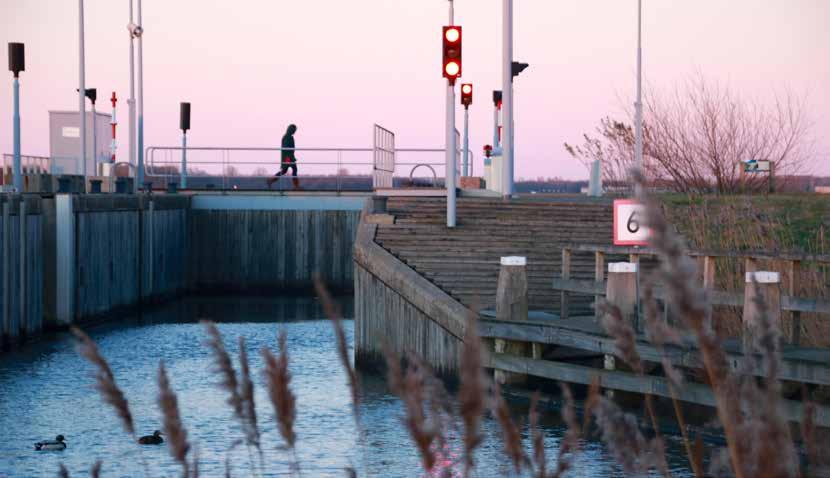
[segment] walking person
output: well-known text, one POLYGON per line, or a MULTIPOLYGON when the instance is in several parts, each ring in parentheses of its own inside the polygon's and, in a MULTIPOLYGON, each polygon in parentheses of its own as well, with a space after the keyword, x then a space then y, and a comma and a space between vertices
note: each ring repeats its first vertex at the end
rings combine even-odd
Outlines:
POLYGON ((281 147, 281 167, 279 172, 273 177, 268 179, 267 182, 269 190, 272 185, 279 177, 285 175, 290 168, 292 171, 292 182, 295 189, 299 189, 299 182, 297 178, 297 167, 296 163, 294 134, 297 132, 297 126, 290 123, 285 134, 282 138, 281 147))

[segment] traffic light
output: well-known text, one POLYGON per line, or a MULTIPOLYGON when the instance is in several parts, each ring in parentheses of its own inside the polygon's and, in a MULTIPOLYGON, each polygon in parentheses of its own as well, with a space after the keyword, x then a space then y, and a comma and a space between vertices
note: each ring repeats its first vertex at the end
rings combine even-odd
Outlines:
POLYGON ((184 132, 190 129, 190 122, 191 104, 188 102, 180 102, 180 129, 184 132))
POLYGON ((20 72, 25 70, 25 64, 24 43, 8 43, 9 70, 13 73, 15 78, 18 78, 20 72))
POLYGON ((473 100, 473 84, 461 84, 461 103, 466 109, 472 104, 473 100))
POLYGON ((447 26, 443 28, 443 57, 442 68, 443 76, 449 80, 450 85, 454 85, 456 79, 462 76, 462 28, 459 26, 447 26))
POLYGON ((512 77, 516 77, 517 76, 525 69, 530 65, 527 63, 517 62, 513 61, 511 65, 511 69, 512 77))
POLYGON ((498 90, 494 90, 493 93, 493 98, 494 106, 499 109, 501 108, 502 104, 502 91, 498 90))

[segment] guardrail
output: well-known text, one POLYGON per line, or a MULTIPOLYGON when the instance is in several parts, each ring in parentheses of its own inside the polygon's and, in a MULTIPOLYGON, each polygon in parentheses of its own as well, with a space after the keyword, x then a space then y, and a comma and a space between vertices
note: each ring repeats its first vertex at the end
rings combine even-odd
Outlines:
MULTIPOLYGON (((773 253, 765 251, 749 251, 743 252, 721 251, 688 251, 687 255, 697 259, 702 276, 702 287, 707 290, 710 306, 728 306, 739 307, 744 304, 745 293, 715 290, 715 263, 717 259, 735 259, 744 261, 744 271, 753 272, 758 270, 758 261, 772 261, 783 263, 782 278, 782 294, 780 304, 780 310, 789 312, 792 318, 790 335, 792 344, 800 343, 801 313, 830 314, 830 300, 823 298, 806 298, 797 296, 802 288, 799 282, 799 271, 804 263, 813 263, 824 266, 830 265, 830 255, 824 254, 773 253)), ((659 253, 655 250, 648 248, 577 244, 563 246, 561 277, 553 280, 552 287, 561 292, 560 318, 568 318, 568 298, 570 293, 593 295, 598 302, 605 294, 605 269, 606 255, 627 255, 630 262, 638 263, 641 257, 659 257, 659 253), (595 281, 571 279, 571 257, 574 252, 593 253, 595 260, 595 281)), ((653 297, 665 301, 669 296, 662 287, 655 287, 653 297)))
MULTIPOLYGON (((273 147, 207 147, 187 146, 187 178, 203 178, 202 183, 216 180, 214 186, 226 190, 247 181, 272 177, 280 165, 280 154, 285 148, 273 147)), ((376 165, 373 157, 377 148, 292 148, 298 155, 299 180, 307 184, 327 184, 326 188, 336 190, 372 190, 376 165)), ((393 152, 395 160, 383 168, 394 186, 396 177, 399 182, 409 178, 436 186, 445 169, 444 148, 394 148, 385 147, 386 153, 393 152)), ((180 146, 152 146, 145 149, 145 176, 169 179, 181 178, 182 152, 184 148, 180 146)), ((290 189, 293 178, 289 176, 280 176, 275 183, 276 189, 290 189)), ((195 184, 187 185, 191 187, 199 187, 195 184)))

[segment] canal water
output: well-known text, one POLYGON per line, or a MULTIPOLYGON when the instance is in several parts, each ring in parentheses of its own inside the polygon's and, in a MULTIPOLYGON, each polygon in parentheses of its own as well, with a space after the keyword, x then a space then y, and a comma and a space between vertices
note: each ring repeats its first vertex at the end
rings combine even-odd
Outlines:
MULTIPOLYGON (((420 459, 402 422, 404 411, 401 402, 389 393, 382 376, 360 373, 360 415, 362 434, 357 431, 346 377, 338 362, 333 330, 314 298, 190 297, 135 317, 125 318, 122 322, 87 329, 108 361, 127 398, 140 435, 163 427, 156 402, 158 361, 163 360, 178 398, 189 440, 198 451, 202 476, 223 476, 227 460, 233 476, 251 477, 251 457, 244 446, 232 446, 242 435, 226 401, 227 394, 218 388, 200 319, 216 320, 233 357, 238 356, 237 337, 245 337, 255 376, 257 411, 262 435, 266 476, 288 476, 292 457, 282 449, 262 374, 263 364, 259 351, 263 346, 276 350, 277 335, 282 328, 287 331, 293 389, 297 397, 297 455, 303 477, 347 476, 345 468, 354 468, 359 476, 396 477, 422 477, 420 459)), ((62 463, 73 476, 86 476, 94 461, 103 460, 103 477, 179 476, 180 470, 164 446, 137 446, 124 431, 110 406, 104 404, 93 388, 93 368, 76 353, 73 340, 67 334, 0 356, 0 477, 54 476, 62 463), (34 452, 32 443, 64 434, 69 448, 58 452, 34 452)), ((511 476, 511 468, 501 446, 500 429, 489 415, 483 422, 485 439, 476 456, 479 467, 476 476, 511 476)), ((588 477, 624 476, 600 442, 586 441, 571 476, 588 477)), ((564 432, 558 411, 544 411, 543 424, 548 456, 553 461, 564 432)), ((675 476, 690 476, 677 438, 669 438, 669 461, 675 476)), ((450 458, 460 456, 461 442, 454 436, 444 453, 450 458)), ((353 322, 347 319, 345 326, 350 347, 353 342, 353 322)), ((341 298, 347 318, 351 316, 351 298, 341 298)), ((522 434, 529 451, 529 431, 524 418, 522 434)), ((516 404, 513 412, 526 417, 526 405, 516 404)))

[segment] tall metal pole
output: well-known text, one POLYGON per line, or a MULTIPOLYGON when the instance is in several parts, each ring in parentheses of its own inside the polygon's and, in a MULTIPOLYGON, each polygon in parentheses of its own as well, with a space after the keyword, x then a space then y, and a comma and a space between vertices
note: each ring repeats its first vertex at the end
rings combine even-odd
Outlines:
POLYGON ((20 121, 19 88, 19 82, 16 72, 13 83, 14 108, 13 117, 13 152, 14 156, 13 163, 13 185, 17 192, 23 192, 23 183, 21 161, 21 142, 20 121))
POLYGON ((464 128, 463 151, 463 171, 462 176, 465 177, 469 176, 469 113, 469 109, 465 106, 464 115, 464 128))
POLYGON ((645 173, 643 169, 643 122, 642 99, 642 0, 638 0, 638 13, 637 52, 637 80, 636 91, 635 114, 635 168, 643 174, 645 173))
POLYGON ((183 190, 187 188, 187 142, 186 131, 182 130, 182 152, 181 175, 180 181, 181 183, 181 189, 183 190))
POLYGON ((137 144, 137 182, 139 187, 144 187, 144 160, 143 156, 144 146, 144 133, 143 102, 144 98, 143 91, 143 51, 142 47, 143 39, 142 8, 142 0, 137 0, 137 19, 139 28, 141 28, 138 38, 138 46, 137 50, 138 58, 138 109, 137 144))
POLYGON ((128 107, 128 134, 129 150, 128 159, 131 166, 135 167, 136 163, 135 153, 136 149, 136 101, 135 97, 134 44, 134 34, 132 30, 134 25, 133 10, 133 0, 129 0, 130 42, 129 53, 130 77, 130 88, 129 97, 127 101, 128 107))
POLYGON ((514 148, 513 99, 512 76, 513 48, 513 0, 503 0, 503 134, 502 138, 503 150, 503 196, 507 198, 512 196, 514 192, 514 148))
MULTIPOLYGON (((457 150, 455 128, 455 99, 454 86, 452 81, 448 78, 446 105, 446 134, 445 138, 446 150, 446 171, 447 207, 447 227, 455 227, 456 223, 456 158, 457 150)), ((449 0, 449 26, 454 25, 454 13, 453 0, 449 0)))
POLYGON ((97 141, 97 123, 95 102, 92 102, 92 118, 93 140, 93 163, 94 167, 93 172, 93 176, 98 176, 99 172, 98 171, 97 141))
POLYGON ((79 0, 79 89, 78 87, 79 99, 80 131, 81 146, 80 153, 84 183, 83 192, 87 191, 88 184, 87 175, 86 138, 85 94, 86 93, 85 82, 85 63, 84 30, 84 0, 79 0))
POLYGON ((493 123, 494 127, 493 132, 493 149, 500 147, 499 128, 499 109, 498 105, 494 105, 494 119, 493 123))

